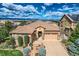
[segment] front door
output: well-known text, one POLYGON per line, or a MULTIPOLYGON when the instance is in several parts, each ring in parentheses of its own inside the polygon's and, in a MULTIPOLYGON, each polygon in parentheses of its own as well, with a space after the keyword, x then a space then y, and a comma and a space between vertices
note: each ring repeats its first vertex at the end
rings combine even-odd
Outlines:
POLYGON ((38 37, 41 37, 42 35, 42 31, 38 31, 38 37))

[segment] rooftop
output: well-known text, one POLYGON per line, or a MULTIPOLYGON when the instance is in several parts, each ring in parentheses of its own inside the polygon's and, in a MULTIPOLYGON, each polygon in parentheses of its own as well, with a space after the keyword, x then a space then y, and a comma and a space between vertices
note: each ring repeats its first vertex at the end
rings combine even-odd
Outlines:
POLYGON ((33 33, 33 32, 36 28, 40 26, 45 28, 45 30, 58 31, 59 31, 59 27, 54 23, 51 23, 43 21, 36 21, 32 23, 27 25, 19 26, 15 29, 9 33, 33 33))

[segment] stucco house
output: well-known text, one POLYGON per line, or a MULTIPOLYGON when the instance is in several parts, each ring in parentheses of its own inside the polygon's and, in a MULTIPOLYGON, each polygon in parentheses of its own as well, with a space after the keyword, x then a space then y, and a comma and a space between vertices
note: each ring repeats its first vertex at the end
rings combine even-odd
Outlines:
POLYGON ((65 34, 66 36, 70 36, 72 30, 74 30, 75 26, 76 28, 77 23, 79 20, 79 15, 70 15, 66 14, 60 19, 59 23, 60 31, 62 35, 65 34))
POLYGON ((11 35, 13 35, 11 36, 15 38, 16 43, 17 47, 18 45, 17 39, 19 35, 20 36, 25 37, 23 36, 27 33, 29 37, 29 41, 34 40, 36 41, 37 40, 41 37, 43 41, 53 41, 58 40, 60 36, 58 35, 60 35, 60 31, 58 26, 54 23, 51 23, 43 21, 36 21, 32 23, 27 25, 19 26, 17 28, 10 32, 11 35))

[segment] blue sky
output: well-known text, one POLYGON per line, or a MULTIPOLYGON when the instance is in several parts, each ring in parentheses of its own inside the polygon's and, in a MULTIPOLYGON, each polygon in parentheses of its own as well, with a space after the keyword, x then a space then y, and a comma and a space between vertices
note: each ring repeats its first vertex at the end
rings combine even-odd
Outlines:
POLYGON ((23 19, 21 18, 26 19, 43 19, 47 20, 45 19, 49 20, 52 19, 53 20, 57 20, 61 19, 61 17, 65 14, 78 14, 79 12, 79 4, 77 3, 0 3, 0 18, 12 18, 23 19))

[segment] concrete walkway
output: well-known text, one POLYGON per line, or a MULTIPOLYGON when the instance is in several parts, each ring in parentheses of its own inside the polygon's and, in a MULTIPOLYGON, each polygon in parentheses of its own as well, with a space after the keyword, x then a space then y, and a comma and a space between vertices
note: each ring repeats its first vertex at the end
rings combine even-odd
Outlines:
POLYGON ((44 46, 45 44, 46 50, 46 56, 68 56, 68 54, 66 50, 62 45, 60 41, 56 40, 57 41, 43 41, 44 46))

